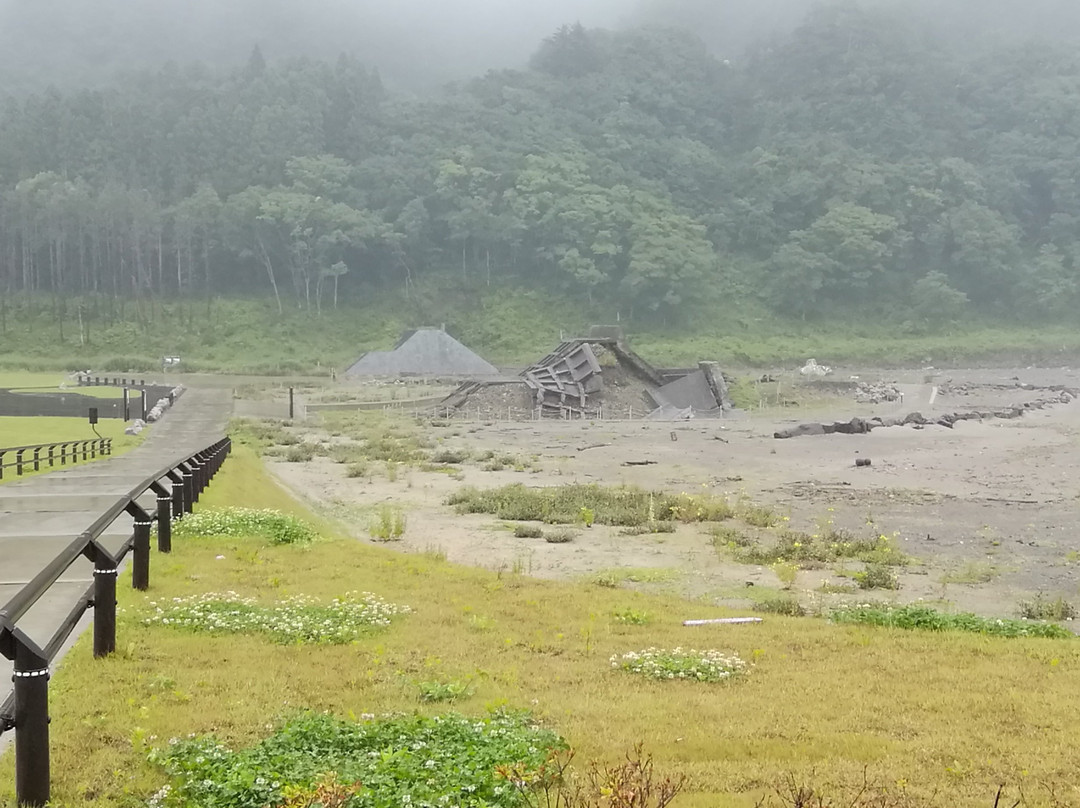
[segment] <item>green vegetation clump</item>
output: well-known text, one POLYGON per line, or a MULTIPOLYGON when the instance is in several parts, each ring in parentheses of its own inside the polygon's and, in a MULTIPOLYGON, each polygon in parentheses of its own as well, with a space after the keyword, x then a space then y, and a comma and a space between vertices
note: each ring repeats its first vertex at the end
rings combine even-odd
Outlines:
POLYGON ((671 494, 628 487, 606 487, 594 484, 575 484, 543 488, 528 488, 520 483, 499 488, 483 490, 467 487, 451 495, 447 502, 463 513, 484 513, 515 521, 537 521, 553 524, 572 524, 580 522, 583 511, 588 511, 595 523, 631 527, 646 526, 667 521, 698 522, 720 521, 732 518, 734 511, 725 499, 705 495, 671 494))
POLYGON ((855 572, 852 577, 859 589, 868 590, 878 589, 887 590, 897 590, 901 587, 898 577, 890 567, 882 563, 872 563, 867 565, 864 571, 855 572))
POLYGON ((519 808, 519 794, 498 777, 496 767, 518 763, 537 769, 552 751, 565 746, 557 734, 536 726, 526 714, 502 712, 478 719, 457 715, 388 717, 349 722, 326 714, 304 713, 287 721, 256 746, 234 751, 209 735, 183 739, 151 752, 150 757, 171 779, 170 787, 157 796, 156 804, 164 808, 260 808, 283 804, 293 789, 310 788, 332 773, 336 784, 361 784, 348 805, 358 808, 398 808, 409 805, 441 805, 440 799, 448 794, 457 795, 454 804, 467 808, 519 808))
POLYGON ((409 607, 392 604, 370 593, 351 593, 323 604, 308 596, 296 596, 263 607, 255 599, 242 597, 233 592, 208 593, 162 602, 151 602, 152 614, 143 620, 145 624, 213 634, 262 634, 279 643, 345 644, 367 635, 374 629, 388 626, 394 616, 410 612, 409 607))
POLYGON ((398 540, 404 535, 407 524, 407 516, 401 508, 388 505, 381 505, 377 509, 369 527, 370 534, 375 539, 388 542, 398 540))
POLYGON ((536 525, 526 524, 522 523, 515 526, 514 531, 514 536, 518 538, 541 538, 545 535, 542 528, 536 525))
POLYGON ((173 535, 178 536, 263 536, 275 544, 298 544, 312 541, 317 535, 313 527, 302 519, 271 509, 256 509, 230 506, 200 510, 187 515, 173 526, 173 535))
POLYGON ((544 531, 544 539, 547 543, 556 544, 571 543, 578 535, 575 531, 567 529, 557 529, 553 530, 544 531))
POLYGON ((1077 607, 1071 602, 1062 597, 1050 598, 1039 592, 1034 598, 1019 602, 1019 612, 1024 619, 1035 620, 1068 621, 1075 619, 1078 615, 1077 607))
POLYGON ((778 532, 774 542, 768 545, 725 532, 714 535, 714 543, 729 539, 728 548, 739 563, 770 565, 785 562, 790 562, 806 568, 846 559, 858 560, 870 564, 900 566, 907 564, 909 560, 896 546, 891 538, 880 534, 872 537, 862 538, 853 537, 845 533, 831 531, 817 536, 789 530, 778 532))
POLYGON ((947 613, 919 605, 894 606, 885 604, 863 604, 836 608, 829 615, 833 622, 843 624, 857 624, 925 631, 959 631, 1011 638, 1020 637, 1075 638, 1074 634, 1063 627, 1050 623, 1027 622, 1020 620, 1000 618, 984 618, 968 613, 947 613))
POLYGON ((648 678, 662 681, 680 679, 702 682, 721 682, 746 674, 749 666, 736 654, 727 654, 714 650, 701 650, 678 648, 669 650, 650 648, 645 650, 614 655, 610 659, 611 667, 648 678))
POLYGON ((770 597, 754 602, 753 611, 797 617, 801 617, 807 614, 806 610, 794 596, 782 596, 780 597, 770 597))

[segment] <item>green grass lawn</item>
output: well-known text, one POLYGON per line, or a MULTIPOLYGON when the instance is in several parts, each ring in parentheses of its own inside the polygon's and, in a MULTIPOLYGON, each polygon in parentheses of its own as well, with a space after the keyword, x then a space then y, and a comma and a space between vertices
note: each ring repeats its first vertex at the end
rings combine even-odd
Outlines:
MULTIPOLYGON (((93 439, 97 437, 86 418, 38 417, 11 417, 0 417, 0 448, 5 448, 74 440, 93 439)), ((140 444, 146 435, 146 430, 138 436, 124 435, 125 422, 118 419, 101 419, 97 425, 97 432, 104 438, 112 438, 112 456, 123 454, 140 444)), ((5 468, 0 484, 18 479, 15 468, 5 468)), ((4 457, 4 463, 14 462, 15 456, 9 454, 4 457)), ((24 477, 35 473, 29 469, 24 469, 24 477)), ((45 473, 50 470, 46 466, 39 473, 45 473)), ((23 457, 33 456, 29 453, 23 457)))
MULTIPOLYGON (((474 716, 496 707, 526 708, 578 750, 579 766, 592 759, 613 764, 640 741, 660 772, 687 774, 688 787, 673 808, 748 808, 786 778, 803 789, 876 784, 869 796, 903 792, 911 801, 843 801, 843 805, 987 807, 1003 782, 1012 805, 1020 784, 1037 799, 1052 785, 1064 806, 1077 797, 1074 751, 1080 741, 1080 640, 1008 639, 957 633, 926 633, 769 615, 758 625, 686 628, 682 620, 731 615, 713 605, 582 582, 562 583, 448 564, 434 533, 427 553, 410 556, 344 538, 277 487, 252 450, 239 445, 197 508, 231 505, 280 509, 311 522, 325 537, 308 546, 274 545, 259 537, 182 538, 170 556, 153 556, 150 593, 134 593, 129 575, 121 577, 118 653, 106 660, 92 660, 90 636, 81 639, 51 680, 54 805, 114 808, 141 805, 167 781, 163 772, 146 759, 150 750, 191 733, 213 733, 232 749, 246 748, 269 735, 274 721, 301 707, 349 718, 388 712, 435 714, 451 709, 474 716), (380 631, 343 645, 277 644, 260 635, 203 634, 143 620, 174 598, 230 590, 264 604, 301 594, 324 600, 362 590, 414 610, 380 631), (752 665, 747 676, 716 684, 643 678, 614 668, 609 658, 635 650, 678 647, 736 653, 752 665), (460 691, 452 708, 432 702, 426 695, 453 687, 460 691)), ((0 805, 13 801, 13 755, 0 758, 0 805)))
POLYGON ((0 389, 9 389, 15 392, 36 393, 49 393, 62 391, 70 391, 91 397, 109 399, 122 398, 123 393, 122 388, 89 386, 79 387, 76 381, 67 375, 52 372, 14 371, 0 371, 0 389))

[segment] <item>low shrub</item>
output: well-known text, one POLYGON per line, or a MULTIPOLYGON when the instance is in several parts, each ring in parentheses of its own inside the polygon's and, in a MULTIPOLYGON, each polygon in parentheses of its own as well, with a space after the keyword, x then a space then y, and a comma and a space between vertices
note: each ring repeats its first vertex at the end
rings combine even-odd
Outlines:
POLYGON ((382 541, 394 541, 400 539, 406 530, 407 516, 402 509, 388 505, 382 505, 377 510, 369 527, 372 538, 382 541))
POLYGON ((746 673, 747 664, 735 654, 727 655, 715 650, 701 650, 677 648, 670 650, 650 648, 646 650, 611 656, 610 662, 612 667, 649 678, 660 680, 685 679, 706 682, 721 682, 746 673))
POLYGON ((187 515, 173 526, 173 534, 179 536, 263 536, 275 544, 296 544, 309 542, 316 537, 315 529, 299 518, 269 509, 254 509, 239 507, 226 507, 198 511, 187 515))
POLYGON ((522 523, 515 526, 514 531, 514 536, 518 538, 542 538, 544 534, 543 529, 536 525, 522 523))
POLYGON ((154 612, 142 621, 146 624, 217 634, 264 634, 279 643, 305 643, 344 644, 366 635, 374 629, 388 626, 394 616, 410 612, 409 607, 389 603, 370 593, 351 593, 323 604, 308 596, 297 596, 265 606, 259 605, 253 598, 245 598, 233 592, 207 593, 160 603, 150 602, 154 612))
POLYGON ((896 590, 900 589, 900 583, 895 573, 887 566, 883 564, 868 564, 865 570, 854 573, 852 577, 859 589, 868 590, 876 589, 889 590, 896 590))
POLYGON ((1034 620, 1071 621, 1077 617, 1077 609, 1072 603, 1061 597, 1051 599, 1039 592, 1033 599, 1019 602, 1019 612, 1024 619, 1034 620))
POLYGON ((554 544, 570 543, 577 537, 577 533, 571 530, 562 529, 560 530, 553 530, 545 531, 543 535, 546 542, 554 544))
POLYGON ((617 623, 627 625, 646 625, 650 622, 650 618, 647 612, 631 609, 630 608, 613 613, 613 620, 617 623))
POLYGON ((314 451, 312 447, 304 444, 290 446, 284 455, 284 461, 292 463, 310 462, 314 457, 314 451))
POLYGON ((292 789, 311 789, 329 780, 338 786, 361 784, 358 793, 347 803, 354 808, 397 808, 408 805, 444 805, 445 795, 455 795, 453 804, 465 808, 518 808, 521 795, 496 774, 497 767, 517 764, 534 769, 541 766, 553 750, 566 746, 557 735, 534 724, 526 714, 501 712, 479 719, 450 714, 432 717, 397 716, 353 722, 322 714, 306 713, 290 719, 262 742, 246 749, 232 750, 210 735, 176 740, 166 748, 152 750, 149 758, 170 776, 172 783, 155 797, 154 803, 161 808, 253 808, 283 804, 292 789))
POLYGON ((453 681, 445 682, 432 681, 416 683, 419 691, 420 700, 427 703, 447 702, 451 703, 470 694, 470 688, 467 682, 453 681))
POLYGON ((806 615, 806 610, 795 597, 773 597, 753 603, 753 610, 757 612, 784 615, 788 616, 801 617, 806 615))
POLYGON ((944 613, 931 608, 914 604, 901 606, 882 604, 863 604, 839 607, 831 611, 830 618, 836 624, 858 624, 914 630, 943 631, 962 631, 1010 638, 1019 637, 1074 638, 1074 634, 1066 629, 1053 623, 1037 623, 1005 618, 983 618, 970 613, 944 613))
POLYGON ((464 463, 469 459, 470 455, 468 451, 463 449, 454 449, 444 448, 437 451, 431 455, 430 460, 432 463, 456 465, 464 463))

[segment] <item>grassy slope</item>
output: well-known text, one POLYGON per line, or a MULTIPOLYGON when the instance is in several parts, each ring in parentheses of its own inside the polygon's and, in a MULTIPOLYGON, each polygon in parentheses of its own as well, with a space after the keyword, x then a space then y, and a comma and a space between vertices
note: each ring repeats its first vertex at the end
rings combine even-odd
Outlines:
MULTIPOLYGON (((471 713, 499 703, 530 707, 567 737, 585 757, 615 759, 635 741, 644 741, 662 769, 680 769, 692 776, 692 791, 676 803, 683 806, 750 806, 763 787, 789 771, 801 782, 861 781, 864 768, 888 785, 904 778, 915 796, 937 792, 933 805, 986 806, 1000 782, 1075 781, 1073 750, 1080 739, 1080 642, 1042 640, 997 640, 967 635, 935 635, 831 626, 819 620, 770 617, 762 625, 684 629, 681 619, 722 614, 706 605, 581 584, 561 584, 455 566, 430 556, 408 556, 334 537, 306 549, 268 546, 259 540, 192 540, 179 543, 171 557, 153 556, 151 595, 135 595, 122 577, 118 655, 94 662, 88 635, 79 642, 53 681, 54 796, 58 805, 123 806, 135 804, 161 786, 161 776, 144 762, 146 747, 186 733, 214 731, 231 744, 250 744, 281 711, 302 706, 346 715, 391 710, 436 710, 419 702, 414 681, 472 678, 476 692, 457 707, 471 713), (369 590, 417 610, 385 633, 348 647, 280 647, 255 638, 193 636, 137 622, 147 600, 226 589, 267 598, 302 592, 327 597, 351 590, 369 590), (734 650, 756 663, 747 681, 721 686, 637 680, 608 667, 613 652, 678 645, 734 650), (653 620, 645 627, 616 624, 611 613, 628 608, 647 611, 653 620)), ((239 448, 201 505, 245 504, 305 512, 270 480, 251 450, 239 448)), ((0 802, 11 800, 13 761, 10 752, 0 762, 0 802)))
MULTIPOLYGON (((525 365, 546 354, 563 335, 580 335, 591 322, 615 322, 615 312, 550 298, 539 293, 486 287, 472 292, 442 291, 432 287, 408 299, 385 292, 362 305, 318 316, 292 310, 280 316, 268 301, 244 300, 215 301, 209 317, 201 306, 194 311, 175 304, 155 307, 153 323, 139 327, 133 322, 93 323, 88 344, 80 344, 77 328, 68 324, 63 341, 45 314, 10 316, 8 331, 0 337, 0 367, 63 370, 69 366, 90 366, 97 372, 159 371, 161 355, 180 354, 186 370, 270 373, 306 373, 342 369, 367 350, 391 348, 402 329, 445 323, 450 331, 493 362, 509 366, 525 365)), ((823 363, 864 362, 893 366, 944 365, 968 361, 1060 362, 1080 352, 1080 332, 1066 326, 1025 327, 988 321, 958 324, 932 332, 868 317, 805 323, 780 319, 751 304, 732 305, 722 310, 696 314, 691 322, 677 330, 639 324, 628 326, 637 347, 649 360, 662 365, 684 365, 708 357, 730 366, 763 367, 800 363, 811 355, 823 363)))

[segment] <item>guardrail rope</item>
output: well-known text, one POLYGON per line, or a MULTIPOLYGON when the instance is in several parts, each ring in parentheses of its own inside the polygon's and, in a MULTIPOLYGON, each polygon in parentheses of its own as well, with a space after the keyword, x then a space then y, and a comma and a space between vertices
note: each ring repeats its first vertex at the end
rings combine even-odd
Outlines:
POLYGON ((146 590, 149 584, 151 526, 157 521, 160 552, 171 550, 171 522, 188 512, 231 451, 231 439, 225 438, 146 479, 109 509, 0 609, 0 654, 14 661, 14 694, 0 706, 0 733, 14 729, 16 757, 16 804, 30 808, 42 808, 50 799, 50 781, 48 695, 49 665, 88 608, 94 609, 94 658, 101 658, 116 651, 116 587, 119 565, 130 550, 133 555, 132 582, 135 589, 146 590), (17 622, 53 585, 74 561, 84 556, 94 563, 93 583, 43 649, 18 628, 17 622), (97 539, 124 512, 134 517, 133 535, 114 557, 97 539), (135 501, 149 490, 155 492, 157 508, 152 517, 135 501))

